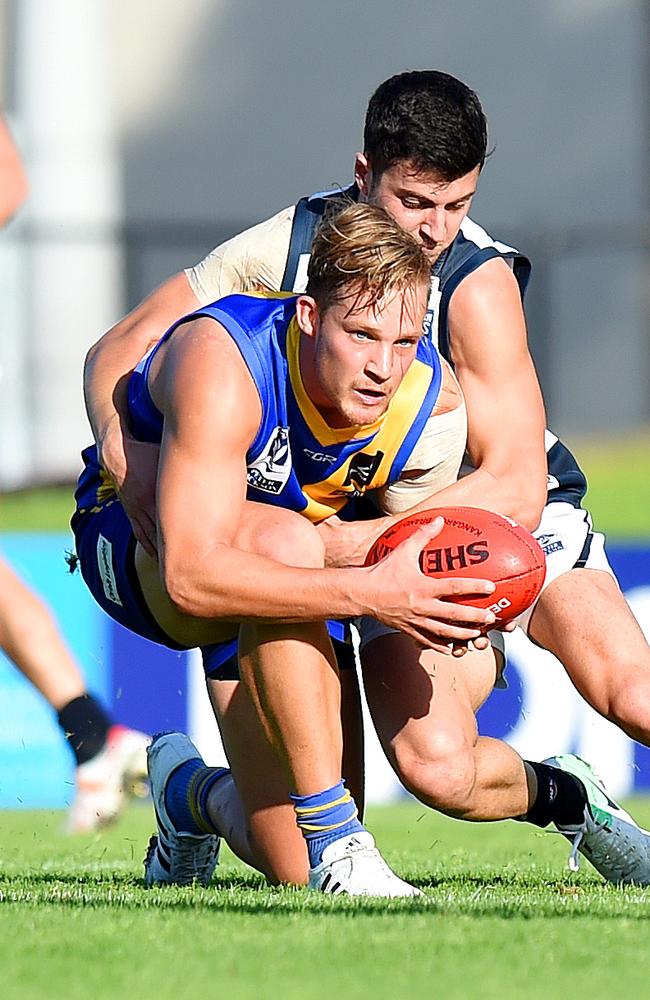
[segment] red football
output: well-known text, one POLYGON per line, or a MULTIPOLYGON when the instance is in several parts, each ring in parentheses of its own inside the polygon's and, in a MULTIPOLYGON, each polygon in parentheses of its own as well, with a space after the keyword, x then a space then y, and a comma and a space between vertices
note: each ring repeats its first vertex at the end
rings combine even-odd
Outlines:
POLYGON ((528 608, 541 592, 546 570, 544 553, 537 541, 525 528, 509 518, 480 508, 464 507, 446 507, 418 512, 407 516, 387 529, 374 543, 366 558, 366 566, 378 562, 422 525, 443 516, 445 523, 442 531, 425 546, 420 555, 420 568, 429 577, 464 577, 488 579, 497 584, 493 595, 475 598, 458 598, 458 602, 492 610, 500 623, 510 622, 528 608))

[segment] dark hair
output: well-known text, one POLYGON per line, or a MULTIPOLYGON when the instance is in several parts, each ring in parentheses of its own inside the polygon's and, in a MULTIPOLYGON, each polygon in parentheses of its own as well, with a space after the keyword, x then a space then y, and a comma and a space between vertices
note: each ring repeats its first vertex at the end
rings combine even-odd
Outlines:
POLYGON ((482 167, 487 155, 487 124, 478 96, 461 81, 443 72, 429 70, 405 72, 394 76, 379 85, 369 101, 364 128, 364 149, 376 178, 389 167, 400 161, 410 161, 418 170, 435 172, 448 183, 468 173, 478 166, 482 167))

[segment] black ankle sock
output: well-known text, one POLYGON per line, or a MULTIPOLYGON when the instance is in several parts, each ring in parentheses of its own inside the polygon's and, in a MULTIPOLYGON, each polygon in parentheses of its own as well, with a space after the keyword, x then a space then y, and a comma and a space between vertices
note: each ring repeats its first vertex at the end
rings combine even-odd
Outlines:
POLYGON ((582 822, 587 799, 584 787, 576 777, 550 765, 536 762, 524 761, 527 765, 533 769, 537 777, 538 789, 537 797, 529 812, 520 819, 544 828, 552 822, 559 826, 576 825, 582 822))
POLYGON ((75 756, 77 766, 90 760, 101 751, 106 743, 108 732, 113 722, 99 702, 92 695, 85 693, 66 704, 58 714, 58 722, 64 733, 65 737, 75 756))

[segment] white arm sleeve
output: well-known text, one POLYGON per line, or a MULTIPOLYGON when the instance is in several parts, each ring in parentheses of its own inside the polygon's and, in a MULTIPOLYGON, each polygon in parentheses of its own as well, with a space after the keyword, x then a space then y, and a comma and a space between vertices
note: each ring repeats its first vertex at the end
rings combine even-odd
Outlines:
POLYGON ((204 305, 229 294, 257 290, 280 291, 281 284, 287 259, 295 207, 291 206, 265 221, 239 234, 217 247, 197 265, 185 270, 188 281, 200 304, 204 305))

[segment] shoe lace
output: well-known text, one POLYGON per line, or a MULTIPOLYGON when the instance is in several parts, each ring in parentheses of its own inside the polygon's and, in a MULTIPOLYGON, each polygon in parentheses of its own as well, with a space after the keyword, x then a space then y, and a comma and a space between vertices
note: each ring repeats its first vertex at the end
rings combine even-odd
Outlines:
POLYGON ((578 854, 580 845, 584 837, 585 829, 583 826, 575 832, 572 842, 572 848, 568 860, 568 867, 573 872, 578 872, 580 867, 578 854))
POLYGON ((579 871, 579 851, 584 842, 589 860, 609 880, 614 882, 629 879, 631 870, 639 858, 638 844, 629 836, 624 833, 615 834, 592 818, 590 828, 586 817, 584 823, 573 831, 556 831, 571 840, 572 847, 568 860, 568 868, 574 872, 579 871), (593 843, 589 842, 589 833, 598 839, 593 843))
POLYGON ((185 881, 199 880, 210 876, 216 860, 218 851, 218 838, 212 835, 196 843, 183 838, 176 838, 171 850, 171 865, 174 876, 185 881))

